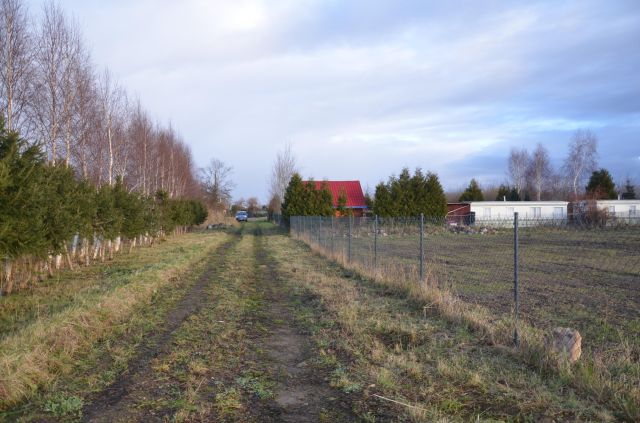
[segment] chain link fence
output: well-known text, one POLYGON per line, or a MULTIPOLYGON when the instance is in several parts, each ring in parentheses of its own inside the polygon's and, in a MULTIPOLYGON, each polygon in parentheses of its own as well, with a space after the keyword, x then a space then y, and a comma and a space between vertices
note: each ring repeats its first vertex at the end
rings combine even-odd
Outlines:
POLYGON ((483 306, 497 317, 513 318, 516 311, 519 319, 546 331, 556 327, 571 327, 580 331, 584 340, 583 349, 606 353, 624 347, 638 358, 640 354, 640 218, 612 218, 605 221, 596 221, 579 218, 549 219, 518 219, 510 219, 475 221, 458 217, 455 221, 417 217, 404 218, 352 217, 292 217, 290 221, 291 234, 333 259, 365 269, 375 275, 402 281, 407 284, 426 284, 449 292, 466 302, 483 306), (516 291, 520 296, 516 305, 516 291), (519 289, 515 290, 516 279, 519 289))

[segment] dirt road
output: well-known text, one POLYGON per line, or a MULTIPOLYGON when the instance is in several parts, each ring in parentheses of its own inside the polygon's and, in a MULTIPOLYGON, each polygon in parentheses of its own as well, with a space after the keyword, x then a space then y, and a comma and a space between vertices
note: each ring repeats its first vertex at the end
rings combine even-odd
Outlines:
POLYGON ((82 412, 82 420, 91 422, 138 421, 281 421, 285 422, 354 421, 348 396, 329 385, 330 376, 325 369, 314 364, 318 356, 312 340, 295 322, 295 299, 279 276, 278 264, 270 255, 265 245, 265 235, 259 227, 247 225, 241 232, 234 234, 213 253, 204 273, 167 315, 164 323, 142 345, 123 373, 106 389, 92 396, 82 412))

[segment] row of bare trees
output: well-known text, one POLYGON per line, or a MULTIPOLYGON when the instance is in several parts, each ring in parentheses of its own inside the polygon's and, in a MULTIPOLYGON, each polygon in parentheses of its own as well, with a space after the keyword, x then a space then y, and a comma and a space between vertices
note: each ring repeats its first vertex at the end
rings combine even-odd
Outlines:
POLYGON ((539 201, 544 197, 558 199, 562 198, 577 199, 581 195, 587 180, 597 165, 597 138, 590 130, 578 130, 574 134, 569 144, 569 150, 561 168, 554 170, 547 149, 539 143, 531 154, 527 149, 511 149, 508 161, 508 176, 515 195, 522 199, 526 197, 525 193, 533 195, 531 199, 539 201))
POLYGON ((99 71, 93 63, 76 22, 68 17, 56 3, 50 2, 43 5, 40 19, 32 18, 23 0, 0 0, 0 111, 5 120, 6 130, 19 132, 22 137, 39 143, 45 148, 50 164, 62 163, 73 167, 80 178, 88 180, 97 186, 114 184, 117 178, 121 178, 129 189, 148 195, 162 189, 172 197, 195 196, 199 191, 193 160, 188 147, 170 125, 164 126, 153 121, 137 99, 132 99, 107 69, 99 71))

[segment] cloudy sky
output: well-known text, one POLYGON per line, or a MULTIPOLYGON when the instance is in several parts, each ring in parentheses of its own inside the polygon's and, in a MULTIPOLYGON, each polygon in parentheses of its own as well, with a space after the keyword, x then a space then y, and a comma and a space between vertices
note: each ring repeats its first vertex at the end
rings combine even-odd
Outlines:
MULTIPOLYGON (((640 1, 523 2, 491 1, 430 2, 423 0, 232 0, 115 0, 105 1, 61 0, 62 7, 79 21, 97 66, 109 66, 131 93, 136 93, 153 116, 162 121, 171 121, 191 146, 199 166, 216 156, 234 167, 235 197, 259 196, 265 202, 271 163, 286 141, 291 143, 306 178, 358 179, 369 188, 405 166, 437 172, 447 189, 462 187, 474 176, 487 185, 505 180, 506 158, 511 146, 533 149, 538 142, 545 144, 558 166, 563 160, 571 134, 578 128, 589 128, 599 137, 599 164, 609 169, 617 181, 629 175, 640 183, 640 1)), ((31 8, 36 13, 41 2, 33 0, 31 8)))

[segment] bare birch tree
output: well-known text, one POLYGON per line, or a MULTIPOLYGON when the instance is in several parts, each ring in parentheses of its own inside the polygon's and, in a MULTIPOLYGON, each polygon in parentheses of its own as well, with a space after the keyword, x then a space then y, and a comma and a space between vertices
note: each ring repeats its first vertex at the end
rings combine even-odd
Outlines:
POLYGON ((550 161, 549 154, 542 144, 538 143, 534 151, 531 156, 527 171, 527 178, 532 189, 536 196, 536 201, 541 201, 542 193, 552 179, 552 171, 550 161))
POLYGON ((89 168, 92 162, 92 144, 95 144, 97 139, 96 128, 98 118, 97 101, 97 94, 94 71, 87 57, 86 61, 78 63, 74 70, 74 79, 76 86, 74 90, 76 94, 74 105, 74 131, 76 139, 72 149, 73 159, 82 178, 89 179, 89 168))
POLYGON ((523 191, 526 185, 527 179, 527 170, 529 162, 529 154, 526 149, 521 149, 511 148, 508 164, 508 173, 511 183, 516 190, 519 196, 522 198, 523 191))
POLYGON ((54 3, 46 3, 43 7, 43 17, 40 25, 35 54, 36 76, 34 106, 38 135, 45 144, 51 163, 55 165, 59 154, 58 148, 65 119, 65 113, 69 111, 66 102, 70 97, 64 90, 69 88, 66 81, 71 70, 71 63, 69 59, 68 44, 71 40, 70 30, 65 16, 62 10, 54 3))
POLYGON ((110 185, 114 184, 116 175, 114 169, 119 141, 119 137, 123 137, 121 125, 124 118, 125 110, 125 94, 121 87, 114 81, 112 75, 106 68, 100 76, 98 84, 99 101, 102 124, 102 131, 106 147, 106 182, 110 185))
POLYGON ((563 167, 565 175, 573 191, 573 200, 578 199, 579 190, 581 190, 592 171, 596 169, 597 165, 596 159, 597 157, 597 137, 589 130, 580 129, 575 132, 570 142, 568 156, 567 156, 563 167))
POLYGON ((31 126, 28 119, 28 111, 33 75, 32 57, 33 53, 32 38, 29 30, 28 11, 21 0, 0 0, 0 108, 6 119, 6 127, 9 131, 16 130, 26 137, 30 135, 31 126))
POLYGON ((23 0, 0 0, 0 113, 5 115, 6 129, 18 129, 22 135, 44 144, 50 164, 61 162, 68 166, 73 166, 79 175, 99 186, 105 183, 114 184, 116 178, 121 177, 130 190, 138 190, 147 195, 165 189, 171 197, 200 194, 201 189, 190 149, 171 125, 161 126, 152 122, 139 102, 131 109, 128 104, 126 92, 106 69, 99 77, 96 73, 76 22, 68 18, 56 3, 48 0, 44 5, 41 19, 33 26, 23 0))
POLYGON ((154 128, 145 110, 143 109, 139 99, 137 99, 133 108, 130 122, 129 133, 129 138, 133 145, 130 175, 132 181, 131 186, 135 187, 145 194, 149 194, 149 183, 148 179, 149 169, 149 156, 151 152, 151 145, 154 136, 153 132, 154 128))
POLYGON ((234 185, 231 179, 232 167, 228 166, 221 160, 213 158, 208 166, 200 170, 204 190, 210 205, 213 209, 220 210, 225 209, 229 204, 231 200, 231 195, 234 185))
POLYGON ((275 161, 273 165, 270 184, 270 204, 275 213, 280 213, 285 191, 293 174, 299 171, 294 154, 293 154, 291 145, 288 142, 284 147, 283 151, 277 153, 275 161))

